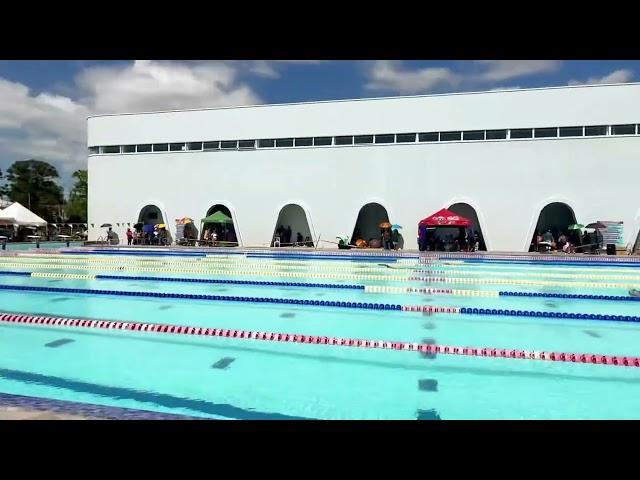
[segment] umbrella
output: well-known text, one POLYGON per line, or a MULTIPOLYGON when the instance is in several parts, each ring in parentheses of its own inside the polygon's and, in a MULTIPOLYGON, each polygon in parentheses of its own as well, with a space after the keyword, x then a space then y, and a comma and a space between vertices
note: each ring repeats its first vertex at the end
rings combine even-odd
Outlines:
POLYGON ((134 224, 134 229, 138 230, 142 229, 144 224, 141 222, 134 224))
POLYGON ((380 223, 379 226, 381 228, 391 228, 392 225, 387 221, 380 223))
POLYGON ((103 228, 112 227, 112 224, 107 223, 103 223, 105 224, 102 224, 100 228, 103 228))
POLYGON ((155 228, 166 228, 166 224, 162 223, 161 224, 157 224, 156 223, 155 228))
POLYGON ((568 230, 579 230, 585 227, 581 224, 573 224, 568 226, 568 230))
POLYGON ((584 228, 601 229, 606 229, 607 227, 606 225, 598 221, 598 222, 591 223, 585 226, 587 227, 584 228))
POLYGON ((393 229, 399 230, 403 228, 402 226, 397 224, 394 224, 390 227, 393 229))
POLYGON ((186 224, 193 223, 193 219, 192 219, 188 217, 183 217, 185 218, 180 219, 180 221, 182 224, 186 224))
POLYGON ((359 248, 365 248, 368 246, 367 242, 363 239, 358 239, 356 242, 356 246, 359 248))

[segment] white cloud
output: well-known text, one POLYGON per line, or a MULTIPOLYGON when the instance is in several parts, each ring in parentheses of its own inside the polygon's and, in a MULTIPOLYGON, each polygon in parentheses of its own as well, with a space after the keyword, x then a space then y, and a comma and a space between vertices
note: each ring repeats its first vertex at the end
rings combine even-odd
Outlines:
POLYGON ((100 67, 95 67, 84 70, 76 79, 76 83, 87 95, 83 100, 95 113, 118 112, 130 112, 156 110, 241 105, 261 103, 261 99, 248 86, 238 82, 238 69, 224 63, 208 62, 186 64, 175 62, 137 61, 131 65, 100 67))
POLYGON ((476 80, 490 82, 496 82, 537 74, 548 73, 556 71, 561 67, 562 62, 555 60, 484 60, 474 62, 486 69, 475 77, 476 80))
POLYGON ((86 117, 91 114, 242 105, 263 103, 261 98, 247 85, 241 81, 240 74, 244 69, 230 62, 178 62, 138 61, 127 64, 84 68, 75 80, 73 90, 77 98, 48 92, 35 94, 25 85, 0 78, 0 168, 4 171, 13 161, 31 157, 51 161, 58 169, 65 182, 69 182, 69 176, 75 169, 86 168, 86 117))
POLYGON ((627 69, 622 69, 611 72, 610 74, 601 77, 593 77, 589 78, 585 81, 573 80, 568 81, 568 85, 580 85, 587 84, 591 85, 596 84, 606 84, 627 83, 632 81, 634 76, 634 71, 627 69))
POLYGON ((366 89, 374 91, 386 91, 404 94, 414 94, 430 92, 445 87, 451 87, 457 85, 462 78, 447 68, 426 68, 415 70, 405 69, 400 61, 374 61, 368 73, 368 81, 365 86, 366 89))
POLYGON ((400 61, 375 61, 367 73, 367 82, 364 89, 375 91, 385 91, 402 94, 411 94, 426 93, 438 91, 452 91, 461 89, 470 90, 486 89, 489 85, 491 89, 497 89, 495 83, 538 74, 549 73, 557 70, 562 66, 562 61, 548 60, 481 60, 461 63, 465 67, 455 70, 450 68, 432 67, 417 69, 406 68, 400 61))

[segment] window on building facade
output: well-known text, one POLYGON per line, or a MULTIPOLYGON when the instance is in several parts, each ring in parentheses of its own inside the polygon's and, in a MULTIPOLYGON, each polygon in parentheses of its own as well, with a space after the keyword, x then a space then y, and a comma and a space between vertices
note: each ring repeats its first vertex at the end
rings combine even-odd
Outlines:
POLYGON ((136 151, 139 153, 144 153, 151 152, 152 150, 152 145, 150 144, 140 144, 136 146, 136 151))
POLYGON ((475 131, 464 131, 463 134, 463 140, 484 140, 485 136, 485 132, 482 130, 479 130, 475 131))
POLYGON ((534 134, 535 138, 544 138, 557 137, 558 135, 558 129, 556 128, 537 128, 534 130, 534 134))
POLYGON ((120 153, 120 146, 103 146, 102 149, 102 153, 112 154, 115 153, 120 153))
POLYGON ((416 133, 405 133, 403 134, 397 134, 396 137, 396 143, 412 143, 416 141, 416 133))
POLYGON ((220 147, 220 142, 218 141, 211 141, 207 142, 203 142, 203 149, 206 150, 218 150, 220 147))
POLYGON ((560 127, 559 130, 559 136, 562 137, 570 137, 583 136, 583 127, 573 126, 575 127, 560 127))
POLYGON ((275 146, 275 140, 273 139, 262 139, 258 140, 258 147, 261 148, 271 148, 275 146))
POLYGON ((459 131, 449 131, 447 132, 440 132, 440 141, 457 141, 461 140, 461 132, 459 131))
MULTIPOLYGON (((97 147, 93 146, 88 148, 89 154, 99 154, 100 152, 100 147, 97 147)), ((134 150, 135 152, 135 147, 134 150)))
POLYGON ((332 145, 333 138, 331 137, 315 137, 314 136, 313 141, 314 146, 325 146, 332 145))
POLYGON ((183 143, 171 143, 169 146, 169 150, 172 151, 183 151, 185 148, 185 144, 183 143))
POLYGON ((505 129, 496 129, 492 130, 487 130, 485 136, 487 141, 488 140, 493 140, 506 139, 507 137, 507 130, 505 129))
POLYGON ((163 152, 168 151, 168 145, 167 143, 164 143, 160 144, 153 144, 153 151, 156 152, 163 152))
POLYGON ((339 136, 335 137, 335 145, 349 145, 353 144, 353 136, 339 136))
POLYGON ((311 137, 305 137, 303 138, 295 138, 295 146, 297 147, 301 147, 312 146, 313 144, 313 138, 311 137))
POLYGON ((359 135, 354 137, 354 144, 369 144, 373 143, 373 135, 359 135))
POLYGON ((122 152, 125 153, 135 153, 136 151, 136 145, 124 145, 122 148, 122 152))
POLYGON ((585 128, 585 133, 584 131, 585 136, 599 136, 606 135, 607 133, 607 126, 588 126, 586 127, 585 128))
POLYGON ((519 139, 532 138, 533 134, 533 130, 529 128, 527 129, 511 129, 510 134, 510 138, 515 139, 519 139))
POLYGON ((614 125, 610 128, 612 128, 612 135, 632 135, 636 133, 636 128, 635 124, 627 124, 625 125, 614 125))
POLYGON ((254 149, 255 147, 256 141, 254 140, 240 140, 238 143, 238 147, 241 149, 254 149))
POLYGON ((220 144, 220 148, 223 149, 229 150, 230 149, 237 149, 238 145, 238 141, 221 141, 220 144))
POLYGON ((382 134, 380 135, 375 135, 375 143, 378 144, 385 144, 394 143, 395 139, 395 135, 393 134, 382 134))
POLYGON ((187 149, 192 151, 197 150, 202 150, 203 146, 203 142, 191 142, 187 143, 187 149))
POLYGON ((293 147, 293 138, 283 138, 281 139, 276 139, 276 147, 293 147))
POLYGON ((421 142, 437 142, 439 138, 439 133, 437 132, 428 132, 426 133, 419 133, 418 136, 418 141, 421 142))

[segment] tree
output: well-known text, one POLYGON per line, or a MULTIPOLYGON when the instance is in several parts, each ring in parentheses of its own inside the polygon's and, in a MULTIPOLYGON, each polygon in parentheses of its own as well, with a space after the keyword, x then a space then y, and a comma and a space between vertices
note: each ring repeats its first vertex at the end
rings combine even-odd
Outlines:
POLYGON ((63 202, 63 189, 57 182, 59 176, 55 167, 44 161, 30 159, 28 160, 14 162, 7 171, 7 194, 10 200, 19 202, 47 221, 55 221, 60 206, 63 202))
POLYGON ((87 181, 88 179, 87 170, 77 170, 71 175, 76 181, 70 193, 67 209, 67 214, 69 222, 74 223, 85 223, 87 220, 87 196, 88 188, 87 181))

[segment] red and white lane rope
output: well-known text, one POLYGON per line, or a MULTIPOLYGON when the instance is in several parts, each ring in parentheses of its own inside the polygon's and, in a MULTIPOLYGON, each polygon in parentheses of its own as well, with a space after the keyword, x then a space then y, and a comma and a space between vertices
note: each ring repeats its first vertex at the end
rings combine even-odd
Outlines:
POLYGON ((349 347, 412 351, 457 355, 517 359, 542 360, 558 362, 603 364, 613 366, 640 367, 640 357, 614 356, 594 354, 586 354, 488 348, 477 348, 413 343, 369 340, 309 335, 211 328, 135 322, 95 320, 0 313, 0 322, 16 324, 25 324, 83 328, 109 329, 170 334, 208 336, 279 342, 314 344, 349 347))

